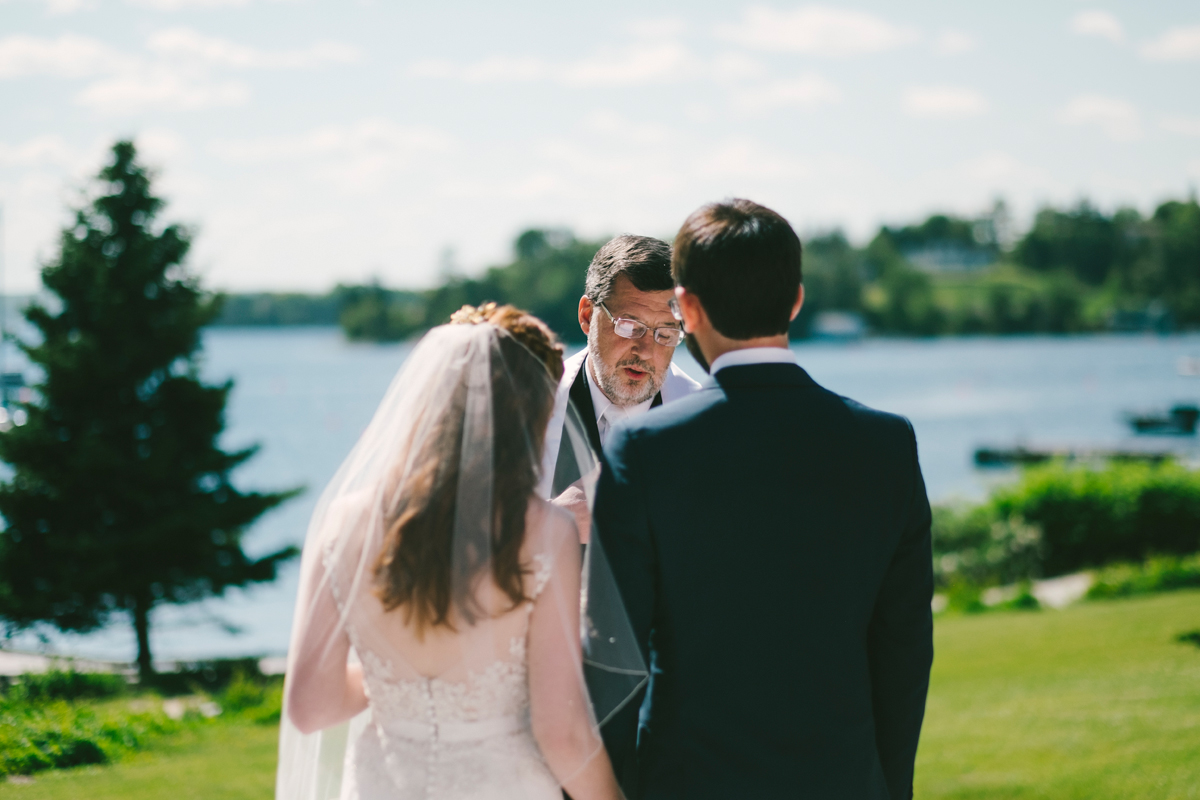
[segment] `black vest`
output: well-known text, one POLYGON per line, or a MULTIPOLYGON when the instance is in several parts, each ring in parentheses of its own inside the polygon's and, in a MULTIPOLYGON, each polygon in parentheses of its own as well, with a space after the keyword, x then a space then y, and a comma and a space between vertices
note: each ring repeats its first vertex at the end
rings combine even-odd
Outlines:
MULTIPOLYGON (((597 418, 586 373, 588 366, 585 358, 569 391, 569 403, 573 405, 587 434, 588 443, 594 456, 599 459, 602 448, 597 418)), ((552 496, 557 496, 581 477, 571 441, 566 434, 566 421, 564 421, 563 433, 557 458, 552 492, 552 496)), ((652 400, 651 409, 662 405, 662 397, 659 391, 652 400)))

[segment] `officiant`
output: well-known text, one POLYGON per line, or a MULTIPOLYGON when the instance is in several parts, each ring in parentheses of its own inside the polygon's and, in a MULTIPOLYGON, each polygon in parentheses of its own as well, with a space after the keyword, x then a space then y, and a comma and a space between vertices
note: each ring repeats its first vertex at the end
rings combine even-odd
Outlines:
POLYGON ((545 442, 541 492, 575 514, 583 543, 587 541, 591 520, 581 491, 571 440, 564 435, 568 405, 573 406, 587 434, 587 445, 597 457, 616 423, 643 414, 651 408, 680 399, 701 387, 672 361, 676 347, 683 342, 684 332, 668 306, 675 293, 670 267, 671 254, 669 244, 655 238, 625 234, 608 241, 595 255, 586 273, 585 290, 578 307, 578 322, 588 341, 585 349, 566 360, 545 442))

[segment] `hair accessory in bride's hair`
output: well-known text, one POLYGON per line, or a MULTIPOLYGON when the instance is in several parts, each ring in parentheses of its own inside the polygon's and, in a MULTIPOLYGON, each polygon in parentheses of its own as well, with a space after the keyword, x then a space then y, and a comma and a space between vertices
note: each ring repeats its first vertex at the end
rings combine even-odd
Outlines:
POLYGON ((511 305, 501 305, 490 301, 477 307, 466 305, 451 315, 450 324, 476 324, 489 323, 499 327, 511 335, 542 362, 555 380, 560 380, 563 373, 563 358, 564 348, 554 333, 540 319, 511 305))

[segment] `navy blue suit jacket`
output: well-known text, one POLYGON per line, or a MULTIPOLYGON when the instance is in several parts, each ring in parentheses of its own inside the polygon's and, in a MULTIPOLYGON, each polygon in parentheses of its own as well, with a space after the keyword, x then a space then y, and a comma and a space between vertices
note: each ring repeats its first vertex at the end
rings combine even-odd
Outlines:
MULTIPOLYGON (((597 492, 594 534, 610 562, 640 645, 654 674, 647 698, 632 701, 603 728, 604 739, 624 790, 632 798, 837 798, 906 800, 909 796, 932 659, 930 510, 918 462, 914 431, 903 417, 875 411, 825 390, 792 363, 726 367, 698 393, 652 411, 612 434, 597 492)), ((588 674, 594 692, 605 676, 588 674)))

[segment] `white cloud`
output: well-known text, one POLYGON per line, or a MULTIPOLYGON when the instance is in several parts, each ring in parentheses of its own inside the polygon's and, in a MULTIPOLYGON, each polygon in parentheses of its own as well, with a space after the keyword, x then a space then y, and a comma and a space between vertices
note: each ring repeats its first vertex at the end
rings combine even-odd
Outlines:
POLYGON ((0 166, 26 168, 47 165, 63 166, 72 164, 78 157, 61 136, 53 134, 39 136, 17 145, 10 145, 0 142, 0 166))
POLYGON ((126 0, 127 4, 165 12, 193 9, 206 9, 242 6, 248 4, 251 0, 126 0))
POLYGON ((1072 99, 1060 112, 1059 119, 1063 124, 1097 126, 1110 138, 1117 141, 1127 141, 1139 138, 1142 133, 1140 115, 1136 107, 1124 100, 1097 95, 1084 95, 1072 99))
POLYGON ((604 87, 638 85, 673 81, 682 78, 695 63, 686 48, 675 42, 639 43, 622 49, 605 51, 591 57, 561 64, 552 64, 533 57, 495 57, 468 64, 458 64, 445 60, 428 60, 413 64, 407 72, 414 77, 449 79, 472 83, 550 81, 573 87, 604 87))
POLYGON ((768 71, 767 67, 761 62, 742 53, 732 52, 719 54, 713 61, 709 70, 710 74, 719 82, 736 82, 765 76, 768 71))
POLYGON ((1161 119, 1160 123, 1162 128, 1167 131, 1173 133, 1186 136, 1200 136, 1200 117, 1166 116, 1161 119))
POLYGON ((935 42, 935 51, 941 55, 956 55, 972 51, 977 47, 976 39, 971 35, 961 31, 953 30, 945 30, 940 33, 935 42))
POLYGON ((782 11, 762 6, 750 7, 739 24, 718 26, 718 35, 748 47, 762 50, 795 52, 821 56, 850 56, 886 51, 915 41, 919 36, 913 28, 893 24, 873 14, 817 5, 809 5, 797 9, 782 11))
POLYGON ((533 201, 564 197, 578 191, 578 185, 563 179, 558 171, 540 171, 509 181, 484 181, 474 178, 448 180, 436 189, 440 197, 457 201, 493 201, 498 200, 533 201))
POLYGON ((140 132, 136 137, 136 142, 139 154, 153 163, 160 164, 168 162, 176 163, 189 154, 191 149, 184 138, 174 131, 163 128, 152 128, 140 132))
POLYGON ((718 146, 699 159, 697 171, 703 176, 730 179, 794 179, 810 177, 813 173, 812 164, 787 154, 772 151, 756 142, 748 140, 734 140, 718 146))
POLYGON ((664 126, 631 120, 615 112, 605 110, 594 112, 586 117, 585 124, 591 130, 610 138, 639 145, 659 144, 668 140, 671 136, 670 130, 664 126))
POLYGON ((1200 26, 1172 28, 1162 34, 1158 39, 1145 43, 1140 49, 1143 56, 1152 60, 1167 60, 1176 61, 1200 59, 1200 26))
POLYGON ((1100 10, 1079 11, 1072 19, 1070 23, 1070 29, 1078 35, 1091 36, 1107 39, 1117 44, 1122 44, 1125 40, 1125 34, 1122 24, 1113 14, 1100 10))
POLYGON ((13 35, 0 40, 0 78, 42 75, 73 78, 85 77, 108 73, 130 66, 134 62, 131 58, 124 56, 98 40, 72 34, 65 34, 55 39, 46 39, 25 35, 13 35))
POLYGON ((1043 170, 1031 166, 1008 153, 1000 151, 990 151, 980 156, 961 162, 955 166, 953 173, 960 180, 964 178, 989 190, 1011 187, 1037 187, 1049 185, 1049 178, 1043 170))
POLYGON ((285 169, 290 180, 300 180, 302 187, 292 191, 311 194, 313 184, 357 197, 395 191, 395 174, 404 173, 428 188, 434 179, 446 175, 446 168, 436 157, 454 149, 454 140, 433 128, 403 125, 383 119, 366 119, 346 125, 331 125, 295 135, 219 140, 209 145, 208 153, 222 161, 252 168, 263 167, 265 175, 276 175, 285 169), (425 169, 424 179, 418 175, 425 169))
POLYGON ((978 115, 986 112, 988 106, 984 97, 977 91, 965 87, 934 86, 930 87, 911 87, 904 92, 902 100, 906 112, 912 116, 927 118, 960 118, 978 115))
POLYGON ((50 15, 57 16, 70 14, 80 10, 92 8, 96 6, 96 0, 44 0, 47 11, 50 15))
POLYGON ((214 142, 209 150, 221 160, 243 164, 264 164, 270 162, 307 162, 316 177, 334 184, 346 191, 359 192, 381 184, 390 174, 418 166, 431 154, 446 152, 451 149, 451 140, 439 131, 424 127, 398 125, 385 120, 367 119, 351 125, 327 126, 301 135, 214 142))
POLYGON ((836 102, 842 99, 842 92, 837 86, 824 77, 814 74, 808 74, 791 79, 774 81, 763 85, 739 91, 735 98, 736 104, 745 110, 754 111, 766 110, 783 107, 808 107, 836 102))
POLYGON ((440 59, 417 62, 409 68, 408 73, 414 77, 459 80, 470 83, 517 82, 540 80, 549 78, 552 74, 550 67, 540 59, 529 57, 518 58, 494 57, 470 64, 456 64, 450 61, 440 59))
POLYGON ((561 72, 561 81, 568 86, 621 86, 647 84, 674 80, 683 76, 692 60, 686 48, 675 42, 637 44, 620 50, 602 53, 566 66, 561 72))
POLYGON ((174 110, 189 111, 212 107, 235 106, 245 104, 250 98, 250 88, 240 81, 213 82, 190 78, 169 70, 151 69, 105 79, 92 84, 76 96, 76 103, 105 113, 116 114, 133 112, 153 107, 174 110))
POLYGON ((226 40, 207 36, 187 28, 175 28, 157 32, 148 39, 146 48, 159 56, 196 62, 209 65, 242 68, 301 68, 325 62, 352 62, 358 59, 359 53, 354 47, 331 42, 319 43, 305 50, 295 51, 265 52, 226 40))
POLYGON ((627 26, 630 33, 636 37, 658 39, 672 39, 682 35, 686 28, 686 23, 682 18, 674 17, 664 17, 662 18, 652 18, 637 20, 627 26))

